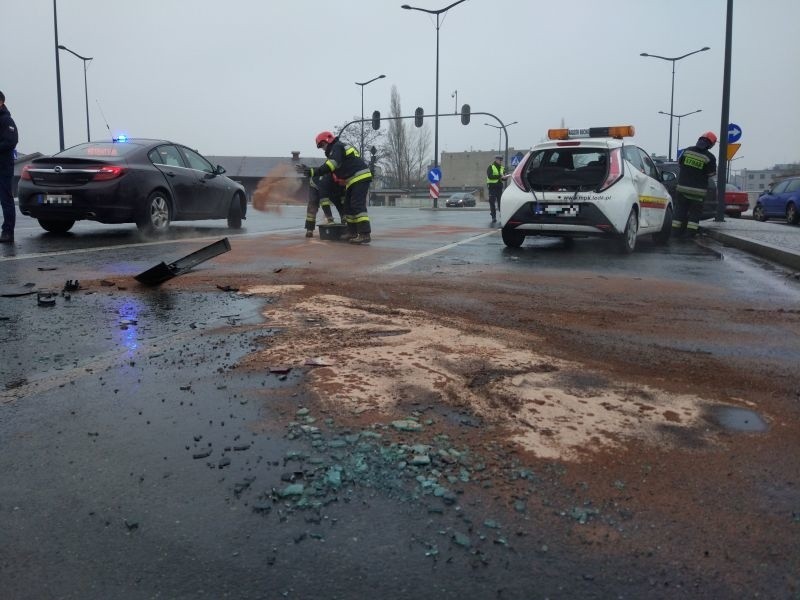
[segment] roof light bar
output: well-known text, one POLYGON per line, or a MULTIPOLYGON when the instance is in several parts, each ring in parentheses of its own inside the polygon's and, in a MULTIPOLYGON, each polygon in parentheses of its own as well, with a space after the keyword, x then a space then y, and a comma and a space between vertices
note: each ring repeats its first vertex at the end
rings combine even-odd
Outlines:
POLYGON ((564 128, 548 130, 548 139, 553 140, 563 140, 579 138, 586 138, 609 137, 619 139, 625 137, 633 137, 635 134, 635 129, 631 124, 626 126, 596 127, 581 129, 568 129, 564 128))

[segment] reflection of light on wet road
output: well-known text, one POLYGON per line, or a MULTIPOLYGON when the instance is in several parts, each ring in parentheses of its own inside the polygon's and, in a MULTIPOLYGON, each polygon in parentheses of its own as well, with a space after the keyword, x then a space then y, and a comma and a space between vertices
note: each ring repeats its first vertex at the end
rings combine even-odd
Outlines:
POLYGON ((129 355, 132 356, 138 348, 138 322, 141 309, 139 304, 136 300, 129 298, 122 299, 117 309, 120 321, 120 345, 127 349, 129 355))

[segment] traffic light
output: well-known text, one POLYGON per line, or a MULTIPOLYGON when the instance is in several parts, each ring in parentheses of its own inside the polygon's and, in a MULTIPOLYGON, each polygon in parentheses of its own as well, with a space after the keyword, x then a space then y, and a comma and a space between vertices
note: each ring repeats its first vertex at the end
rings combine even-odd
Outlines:
POLYGON ((414 123, 417 128, 422 127, 423 123, 423 119, 424 111, 422 107, 418 107, 417 109, 416 107, 415 114, 414 123))
POLYGON ((463 104, 461 110, 461 121, 463 125, 468 125, 470 121, 470 104, 463 104))
POLYGON ((380 129, 380 112, 376 110, 372 114, 372 127, 375 131, 380 129))

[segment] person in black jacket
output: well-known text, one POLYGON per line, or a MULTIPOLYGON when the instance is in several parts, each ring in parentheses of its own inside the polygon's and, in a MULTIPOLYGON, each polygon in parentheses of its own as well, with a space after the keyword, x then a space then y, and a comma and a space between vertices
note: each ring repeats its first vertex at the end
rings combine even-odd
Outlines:
POLYGON ((5 95, 0 91, 0 205, 2 205, 3 220, 2 229, 0 233, 0 243, 13 243, 16 212, 12 190, 12 184, 14 169, 15 148, 18 142, 18 134, 16 125, 11 117, 11 113, 5 105, 5 95))
POLYGON ((305 223, 306 237, 312 238, 316 223, 316 215, 321 207, 328 224, 334 223, 331 205, 335 206, 343 223, 345 223, 345 215, 342 203, 344 188, 333 174, 310 177, 309 184, 309 196, 305 223))
POLYGON ((367 201, 372 174, 368 164, 360 156, 357 150, 348 144, 343 143, 329 131, 324 131, 316 136, 316 146, 323 150, 327 159, 321 166, 314 168, 298 165, 299 169, 304 175, 311 177, 332 173, 345 181, 345 194, 344 201, 345 219, 348 226, 348 233, 341 238, 355 244, 369 244, 371 240, 371 225, 367 210, 367 201))
POLYGON ((687 148, 683 151, 679 159, 679 167, 678 180, 676 189, 678 198, 675 215, 672 224, 673 232, 681 236, 688 234, 692 238, 699 232, 699 221, 702 214, 703 204, 707 190, 709 177, 716 173, 716 158, 708 151, 716 144, 717 138, 715 134, 709 131, 701 135, 695 145, 687 148))

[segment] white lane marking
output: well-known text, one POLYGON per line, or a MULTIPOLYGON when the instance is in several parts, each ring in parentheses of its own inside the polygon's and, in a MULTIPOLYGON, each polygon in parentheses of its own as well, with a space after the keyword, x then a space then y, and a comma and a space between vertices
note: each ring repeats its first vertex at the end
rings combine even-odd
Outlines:
MULTIPOLYGON (((159 245, 181 243, 212 241, 220 240, 220 236, 214 236, 212 237, 186 238, 165 240, 118 245, 49 252, 24 254, 14 256, 0 257, 0 262, 69 255, 98 252, 109 251, 159 245)), ((232 239, 295 232, 304 230, 295 227, 291 228, 262 232, 235 234, 232 239)))
POLYGON ((409 263, 437 254, 466 243, 481 239, 490 235, 494 235, 498 232, 494 230, 489 232, 485 233, 462 240, 424 252, 410 256, 388 264, 377 267, 372 271, 376 272, 384 272, 409 263))

